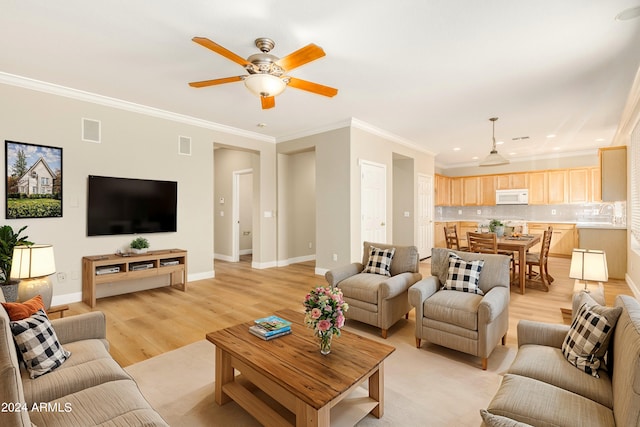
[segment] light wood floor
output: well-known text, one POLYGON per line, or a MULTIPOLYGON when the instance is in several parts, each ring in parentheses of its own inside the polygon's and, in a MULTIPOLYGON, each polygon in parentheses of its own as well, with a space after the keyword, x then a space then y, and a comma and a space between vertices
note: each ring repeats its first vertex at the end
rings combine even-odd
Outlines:
MULTIPOLYGON (((240 263, 215 262, 216 278, 191 282, 187 293, 167 287, 99 299, 95 310, 103 311, 107 317, 107 337, 111 345, 111 354, 121 366, 126 366, 203 339, 208 332, 267 315, 281 308, 302 309, 302 299, 312 287, 326 284, 324 277, 314 275, 315 262, 307 262, 284 267, 258 270, 250 268, 250 257, 243 257, 240 263)), ((570 308, 574 280, 568 278, 570 259, 550 258, 549 270, 555 280, 549 292, 527 288, 525 295, 521 295, 516 288, 512 288, 510 308, 510 326, 507 345, 516 347, 516 324, 522 318, 557 323, 566 322, 560 311, 561 307, 570 308)), ((612 305, 617 294, 633 295, 624 281, 610 280, 605 286, 606 305, 612 305)), ((93 311, 83 303, 75 303, 70 305, 69 315, 93 311)), ((413 310, 409 320, 401 320, 388 331, 392 335, 395 328, 414 328, 413 310)), ((429 274, 430 266, 427 260, 421 263, 421 273, 425 276, 429 274)))

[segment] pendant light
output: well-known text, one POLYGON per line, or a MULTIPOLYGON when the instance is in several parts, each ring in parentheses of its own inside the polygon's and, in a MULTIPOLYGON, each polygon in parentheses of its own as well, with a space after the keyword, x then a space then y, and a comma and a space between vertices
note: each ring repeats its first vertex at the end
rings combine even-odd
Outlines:
POLYGON ((492 123, 493 128, 492 139, 492 149, 487 157, 483 161, 479 163, 479 166, 495 166, 500 165, 509 164, 510 162, 498 153, 496 148, 495 131, 495 123, 498 119, 497 116, 489 119, 492 123))

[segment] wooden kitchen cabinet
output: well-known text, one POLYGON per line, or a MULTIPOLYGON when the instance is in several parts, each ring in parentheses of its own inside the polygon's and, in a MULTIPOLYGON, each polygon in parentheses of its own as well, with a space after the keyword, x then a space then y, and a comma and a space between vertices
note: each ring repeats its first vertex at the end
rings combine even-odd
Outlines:
POLYGON ((442 222, 434 222, 434 247, 441 248, 446 247, 446 243, 444 231, 444 226, 448 223, 442 222))
MULTIPOLYGON (((549 252, 550 256, 563 257, 570 258, 574 247, 578 247, 578 236, 576 226, 576 224, 570 223, 528 223, 529 233, 543 235, 549 226, 553 227, 553 232, 549 252)), ((539 243, 530 249, 531 252, 539 252, 541 244, 539 243)))
POLYGON ((450 206, 463 206, 463 196, 462 178, 458 177, 452 177, 450 180, 450 206))
POLYGON ((496 190, 511 189, 524 189, 528 188, 528 178, 527 173, 513 173, 511 174, 506 174, 496 175, 496 190))
POLYGON ((450 198, 451 190, 451 180, 449 177, 437 174, 435 174, 435 206, 450 206, 451 204, 450 198))
POLYGON ((479 205, 480 200, 479 191, 480 186, 479 185, 480 179, 476 175, 471 177, 462 177, 462 190, 463 198, 462 202, 463 206, 472 206, 479 205))
POLYGON ((592 201, 591 192, 591 174, 589 168, 575 168, 573 169, 569 169, 568 173, 569 183, 569 203, 584 203, 592 201))
POLYGON ((558 169, 560 170, 552 170, 547 172, 548 176, 547 181, 547 204, 562 204, 567 203, 568 197, 567 198, 568 189, 568 170, 558 169))
POLYGON ((593 167, 589 169, 590 177, 591 197, 590 201, 594 202, 598 202, 602 201, 601 184, 601 171, 599 167, 593 167))
POLYGON ((493 175, 489 175, 485 176, 481 176, 479 179, 479 205, 484 206, 492 206, 496 204, 496 183, 497 177, 493 175))
POLYGON ((547 204, 547 174, 543 171, 538 172, 532 172, 528 173, 528 179, 529 199, 529 204, 534 205, 547 204))
POLYGON ((602 201, 624 201, 627 197, 627 165, 626 146, 617 146, 613 147, 600 148, 599 152, 601 175, 601 189, 602 201))

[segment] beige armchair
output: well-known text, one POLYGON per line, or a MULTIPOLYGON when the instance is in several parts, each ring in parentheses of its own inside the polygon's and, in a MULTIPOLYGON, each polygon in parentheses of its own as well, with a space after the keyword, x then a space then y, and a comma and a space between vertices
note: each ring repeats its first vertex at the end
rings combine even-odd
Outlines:
POLYGON ((420 348, 422 338, 423 340, 482 358, 482 369, 487 369, 487 359, 500 340, 505 344, 508 327, 508 309, 510 296, 509 279, 509 257, 504 255, 483 254, 453 251, 443 248, 433 248, 432 253, 431 276, 420 281, 409 289, 409 303, 415 307, 416 321, 416 347, 420 348), (465 261, 484 260, 484 265, 480 273, 478 286, 484 295, 456 290, 441 290, 447 278, 449 267, 449 252, 453 252, 465 261))
POLYGON ((326 279, 330 286, 340 288, 349 307, 345 315, 348 318, 381 328, 381 336, 386 339, 388 329, 404 316, 408 318, 408 313, 412 308, 408 300, 408 289, 422 277, 419 271, 419 255, 416 246, 402 246, 364 242, 363 263, 355 263, 328 271, 325 275, 326 279), (396 248, 390 266, 390 276, 363 272, 369 260, 369 254, 371 246, 382 249, 396 248))

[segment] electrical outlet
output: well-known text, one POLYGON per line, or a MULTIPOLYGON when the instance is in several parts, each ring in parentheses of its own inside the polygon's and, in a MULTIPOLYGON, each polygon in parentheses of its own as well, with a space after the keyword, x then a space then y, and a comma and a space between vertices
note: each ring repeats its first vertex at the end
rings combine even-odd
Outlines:
POLYGON ((481 209, 478 209, 477 211, 477 215, 481 215, 482 213, 481 209))
POLYGON ((312 242, 308 242, 308 248, 311 249, 312 247, 312 242))
POLYGON ((58 272, 57 274, 57 278, 58 282, 62 282, 66 281, 66 273, 62 272, 58 272))
POLYGON ((458 215, 462 215, 462 211, 460 208, 458 211, 458 215))
POLYGON ((335 261, 338 261, 338 255, 334 253, 332 258, 334 262, 335 261))
POLYGON ((552 209, 551 211, 551 215, 556 215, 556 209, 552 209))

